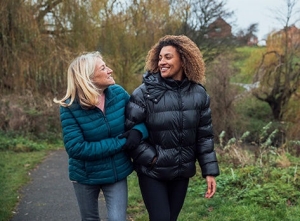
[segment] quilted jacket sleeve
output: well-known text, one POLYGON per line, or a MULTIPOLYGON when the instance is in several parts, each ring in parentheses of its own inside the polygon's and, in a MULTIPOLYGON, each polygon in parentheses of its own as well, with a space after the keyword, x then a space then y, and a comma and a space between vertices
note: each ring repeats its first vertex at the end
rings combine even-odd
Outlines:
POLYGON ((212 176, 218 176, 219 174, 219 168, 215 151, 214 150, 214 140, 212 122, 211 115, 211 111, 209 107, 210 103, 210 99, 208 95, 206 93, 206 101, 201 111, 201 118, 200 123, 197 130, 197 158, 202 172, 202 176, 205 177, 209 175, 212 176))
POLYGON ((137 124, 145 122, 146 118, 146 108, 145 101, 143 95, 143 90, 142 92, 141 88, 137 88, 133 93, 130 98, 128 103, 127 104, 125 112, 126 117, 125 126, 127 129, 131 129, 133 127, 137 124))
MULTIPOLYGON (((146 107, 142 88, 140 87, 135 90, 131 96, 129 101, 126 107, 125 116, 126 114, 125 128, 130 129, 146 121, 146 107)), ((156 155, 156 151, 154 147, 150 144, 148 143, 146 138, 136 149, 133 150, 129 153, 132 158, 136 163, 145 165, 149 164, 156 155)))
POLYGON ((65 146, 66 150, 70 157, 75 159, 82 160, 89 160, 89 161, 102 159, 110 156, 115 154, 120 151, 123 145, 125 144, 126 140, 125 138, 121 139, 117 137, 102 139, 101 141, 93 142, 86 141, 82 133, 81 129, 76 120, 73 116, 70 108, 60 107, 60 115, 62 127, 63 135, 63 139, 65 146))
POLYGON ((144 140, 148 138, 148 131, 144 123, 140 123, 140 124, 135 125, 134 124, 133 129, 135 129, 141 132, 142 136, 142 140, 144 140))

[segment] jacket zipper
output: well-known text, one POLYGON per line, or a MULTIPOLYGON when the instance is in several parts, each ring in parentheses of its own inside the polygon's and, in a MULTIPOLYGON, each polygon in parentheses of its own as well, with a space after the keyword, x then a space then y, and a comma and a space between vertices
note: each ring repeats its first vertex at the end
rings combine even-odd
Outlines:
MULTIPOLYGON (((105 121, 105 124, 108 126, 106 126, 108 130, 108 137, 112 136, 111 135, 111 129, 107 120, 107 118, 103 111, 102 110, 98 108, 98 109, 102 114, 105 121)), ((118 177, 117 175, 115 163, 114 158, 114 156, 111 156, 110 158, 112 167, 113 169, 115 180, 118 181, 118 177)), ((106 102, 105 103, 106 105, 106 102)), ((104 108, 105 110, 105 107, 104 108)))

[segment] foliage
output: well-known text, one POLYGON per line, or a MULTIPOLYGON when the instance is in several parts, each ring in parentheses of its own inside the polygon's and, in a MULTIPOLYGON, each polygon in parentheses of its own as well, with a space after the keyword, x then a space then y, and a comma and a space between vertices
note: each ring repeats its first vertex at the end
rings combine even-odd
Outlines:
MULTIPOLYGON (((300 188, 299 181, 300 173, 299 168, 299 158, 290 154, 286 144, 280 147, 274 148, 272 140, 274 132, 272 127, 274 123, 270 122, 260 129, 260 143, 253 149, 246 147, 246 141, 250 134, 249 132, 245 132, 241 137, 234 137, 227 142, 223 140, 225 132, 220 135, 220 146, 216 148, 221 171, 221 175, 217 179, 217 194, 211 199, 205 199, 204 194, 206 190, 206 183, 204 178, 203 180, 198 166, 196 175, 190 181, 186 199, 178 220, 180 221, 199 220, 264 220, 269 221, 271 216, 273 221, 287 220, 296 221, 300 212, 299 207, 300 188)), ((8 150, 0 151, 0 156, 2 160, 0 163, 0 190, 4 195, 0 200, 2 207, 0 215, 0 220, 9 220, 12 211, 17 202, 18 198, 17 190, 27 182, 28 178, 27 174, 30 169, 34 168, 36 164, 42 160, 49 149, 55 149, 58 145, 48 145, 46 150, 43 142, 38 142, 33 143, 30 139, 23 137, 15 140, 14 145, 18 145, 19 142, 28 147, 19 149, 20 152, 6 151, 8 150), (32 152, 25 152, 30 148, 32 152)), ((128 178, 129 198, 128 213, 131 220, 140 221, 147 220, 147 213, 141 195, 138 184, 136 173, 132 173, 128 178)), ((6 145, 5 140, 12 140, 12 135, 2 134, 0 139, 1 145, 6 145)), ((300 144, 299 140, 291 141, 289 145, 300 144)))
POLYGON ((232 64, 235 69, 236 74, 231 78, 232 82, 248 84, 252 84, 253 82, 253 73, 255 73, 256 67, 256 66, 252 64, 258 63, 257 62, 265 50, 265 48, 263 47, 239 47, 235 49, 234 57, 234 61, 232 64))
POLYGON ((252 23, 254 24, 250 24, 248 28, 245 30, 239 30, 237 34, 236 33, 236 37, 240 45, 252 45, 251 38, 257 38, 255 34, 256 33, 258 32, 258 23, 252 23))
MULTIPOLYGON (((208 37, 210 29, 210 25, 219 18, 227 19, 231 18, 234 12, 226 9, 227 0, 201 0, 203 1, 195 0, 182 1, 180 0, 171 0, 172 13, 177 17, 180 18, 181 25, 175 34, 184 34, 190 37, 198 46, 201 50, 206 63, 213 61, 216 57, 231 49, 235 44, 233 36, 229 36, 222 38, 216 38, 216 39, 208 37)), ((221 27, 222 29, 225 27, 221 27)))
MULTIPOLYGON (((226 143, 220 141, 221 146, 216 149, 222 174, 217 179, 217 192, 213 198, 208 200, 203 197, 206 190, 206 184, 205 179, 201 179, 201 173, 198 168, 196 176, 191 178, 185 202, 178 219, 179 221, 200 220, 263 220, 267 221, 272 220, 276 221, 287 220, 293 221, 298 219, 300 191, 299 178, 300 172, 298 168, 299 158, 291 155, 286 151, 285 146, 274 148, 269 140, 273 140, 272 122, 270 122, 260 129, 261 144, 256 147, 260 154, 256 154, 256 149, 249 149, 244 143, 250 133, 246 132, 239 138, 233 138, 226 143)), ((129 176, 129 206, 128 211, 132 220, 147 220, 147 215, 138 186, 137 178, 135 172, 129 176)), ((224 136, 225 131, 220 137, 224 136)))
MULTIPOLYGON (((299 125, 300 119, 300 113, 299 98, 300 98, 299 94, 300 88, 299 88, 295 96, 292 96, 287 106, 287 111, 286 109, 285 115, 283 120, 287 123, 288 130, 287 137, 288 140, 292 140, 299 139, 300 129, 300 123, 299 125)), ((298 147, 299 151, 300 151, 300 146, 298 147)))
MULTIPOLYGON (((251 132, 246 142, 259 144, 259 131, 265 124, 273 120, 270 107, 265 103, 254 98, 249 91, 236 84, 240 80, 245 79, 244 83, 249 83, 247 79, 250 75, 246 65, 250 55, 262 52, 263 48, 244 48, 237 48, 237 52, 232 55, 219 56, 215 61, 207 65, 207 85, 205 85, 211 97, 211 106, 216 140, 218 143, 218 136, 224 129, 227 140, 233 137, 239 137, 246 131, 251 132), (241 59, 237 60, 238 56, 241 59)), ((52 96, 43 96, 34 95, 29 90, 21 96, 13 94, 0 96, 0 127, 2 131, 9 132, 22 136, 31 136, 31 140, 41 139, 48 143, 54 143, 61 139, 61 127, 59 119, 59 108, 52 101, 52 96)), ((295 140, 299 137, 299 125, 297 120, 299 115, 297 111, 299 110, 297 98, 295 95, 289 104, 289 114, 285 122, 278 123, 279 134, 277 133, 278 140, 282 140, 285 136, 290 139, 295 140)), ((295 145, 295 154, 300 153, 300 149, 295 145)))
POLYGON ((232 63, 232 59, 231 55, 226 53, 217 57, 207 68, 206 74, 207 76, 207 82, 206 86, 211 98, 211 104, 212 116, 215 134, 219 134, 222 130, 226 130, 228 132, 228 136, 233 136, 233 132, 235 127, 236 122, 232 119, 237 119, 239 118, 236 113, 234 107, 234 103, 237 98, 237 96, 240 92, 239 91, 238 86, 230 84, 230 79, 234 76, 234 72, 232 67, 230 64, 232 63))
POLYGON ((238 100, 235 104, 236 108, 236 110, 246 118, 256 119, 257 121, 261 120, 260 121, 264 122, 272 120, 272 116, 270 116, 271 112, 271 110, 269 106, 267 104, 260 101, 256 99, 253 96, 249 95, 250 96, 245 96, 244 99, 242 99, 238 100))
MULTIPOLYGON (((58 89, 60 84, 64 83, 64 77, 61 75, 71 54, 70 48, 64 46, 65 39, 67 34, 67 30, 63 28, 63 18, 59 22, 57 18, 63 15, 68 16, 68 12, 62 13, 62 6, 53 11, 53 7, 58 6, 62 1, 48 1, 49 7, 45 7, 44 2, 40 1, 23 1, 17 0, 15 1, 3 0, 0 7, 1 25, 0 46, 1 54, 0 61, 1 65, 0 84, 1 93, 7 93, 12 92, 20 94, 24 93, 29 89, 32 93, 43 92, 53 93, 58 89), (55 24, 61 28, 54 30, 55 24)), ((67 6, 70 1, 64 1, 67 6)))
MULTIPOLYGON (((256 141, 249 142, 249 137, 251 137, 251 133, 247 130, 240 138, 233 137, 226 142, 224 140, 225 130, 219 136, 220 141, 219 142, 220 150, 222 154, 221 160, 230 164, 236 167, 239 165, 241 166, 250 165, 257 165, 261 167, 268 164, 276 159, 280 159, 280 163, 276 162, 279 164, 286 165, 290 165, 289 162, 284 162, 285 158, 284 156, 285 152, 291 150, 287 147, 291 145, 291 143, 285 140, 281 139, 282 135, 278 135, 280 126, 276 123, 270 122, 259 130, 259 139, 255 142, 256 141), (248 153, 251 149, 252 154, 248 153)), ((294 143, 299 144, 295 140, 294 143)))
POLYGON ((151 47, 159 38, 168 33, 172 33, 172 29, 176 29, 178 25, 178 20, 170 14, 170 7, 167 0, 161 1, 149 1, 144 0, 140 1, 134 1, 131 3, 129 2, 123 13, 122 10, 116 14, 106 13, 98 21, 104 31, 100 32, 98 38, 99 49, 103 54, 105 59, 107 59, 116 74, 117 82, 131 92, 141 83, 141 75, 144 71, 144 60, 148 51, 151 47), (160 8, 156 6, 160 4, 160 8))
MULTIPOLYGON (((250 85, 255 91, 255 84, 251 84, 254 71, 258 66, 256 66, 260 56, 261 56, 266 52, 266 48, 240 47, 236 49, 234 62, 232 64, 235 68, 236 73, 231 79, 232 84, 237 84, 243 86, 250 86, 239 94, 240 99, 236 100, 235 105, 235 110, 239 117, 236 125, 236 135, 240 136, 243 132, 247 130, 251 132, 250 138, 251 142, 258 142, 258 138, 259 128, 260 128, 269 121, 274 121, 272 110, 268 103, 257 99, 251 94, 250 85), (243 83, 236 83, 241 82, 243 83)), ((284 121, 278 121, 278 129, 280 130, 278 136, 286 137, 289 139, 295 139, 299 138, 299 126, 298 121, 299 104, 298 106, 299 98, 299 90, 292 96, 285 110, 285 114, 284 121)))
POLYGON ((143 221, 148 219, 147 211, 144 205, 143 198, 142 200, 141 193, 139 188, 138 179, 136 174, 134 171, 128 178, 128 205, 128 213, 130 218, 135 221, 143 221))
POLYGON ((210 60, 228 48, 224 42, 212 42, 204 36, 210 23, 220 16, 225 17, 231 16, 232 12, 227 12, 225 8, 226 1, 184 1, 156 0, 124 1, 94 0, 90 1, 72 0, 57 0, 17 1, 1 0, 0 15, 1 19, 0 48, 1 53, 0 62, 2 68, 0 72, 0 92, 8 94, 14 93, 23 94, 30 90, 34 95, 41 94, 51 97, 56 96, 63 96, 67 84, 65 74, 70 61, 79 54, 85 51, 93 51, 98 50, 102 53, 107 64, 113 68, 115 80, 130 92, 141 83, 141 76, 143 72, 144 60, 149 49, 161 37, 167 34, 185 34, 195 41, 203 51, 205 59, 210 60), (204 13, 199 14, 199 5, 204 13), (201 24, 195 23, 195 19, 199 20, 201 24), (190 27, 188 31, 182 27, 190 27))
POLYGON ((49 143, 45 140, 41 141, 33 140, 35 139, 30 139, 21 135, 11 134, 10 135, 2 132, 0 132, 0 151, 4 151, 23 152, 28 152, 44 150, 48 150, 56 147, 57 148, 61 146, 63 142, 58 142, 54 144, 53 143, 49 143))
MULTIPOLYGON (((84 51, 99 50, 104 56, 104 60, 113 68, 116 81, 121 84, 130 92, 141 82, 145 56, 150 47, 164 34, 186 34, 198 44, 207 61, 208 90, 212 99, 212 113, 217 137, 220 145, 217 149, 222 174, 218 178, 218 192, 212 200, 204 199, 205 183, 198 172, 191 180, 186 200, 179 220, 271 220, 299 220, 299 176, 298 165, 300 153, 299 128, 299 89, 286 101, 287 106, 282 109, 285 122, 275 121, 272 116, 272 106, 258 100, 237 84, 252 84, 253 74, 273 76, 266 79, 268 92, 272 89, 272 83, 276 82, 273 77, 277 53, 287 60, 281 64, 286 70, 277 74, 288 73, 289 68, 299 71, 295 64, 300 61, 298 51, 278 44, 264 48, 246 47, 231 50, 233 57, 223 52, 232 46, 230 41, 213 42, 205 38, 209 23, 220 15, 230 16, 231 12, 224 11, 224 1, 217 5, 215 1, 145 1, 110 1, 52 0, 22 1, 2 0, 0 7, 1 27, 0 40, 0 62, 2 68, 0 72, 0 159, 1 193, 5 194, 0 200, 2 206, 0 218, 9 216, 17 200, 17 189, 28 180, 27 173, 34 165, 44 157, 47 150, 62 146, 58 107, 52 104, 52 96, 63 95, 66 85, 65 71, 71 58, 84 51), (259 67, 261 59, 266 53, 263 65, 259 67), (199 13, 199 8, 211 13, 199 13), (227 57, 217 57, 220 53, 227 57)), ((135 221, 147 219, 147 215, 138 187, 136 173, 129 176, 129 213, 135 221)), ((287 75, 281 75, 279 83, 287 75)), ((295 86, 297 81, 289 82, 295 86)))
POLYGON ((286 17, 280 18, 286 21, 283 29, 275 33, 272 33, 268 36, 266 52, 262 56, 261 60, 258 64, 254 77, 254 81, 259 83, 259 87, 253 91, 253 95, 258 99, 269 104, 272 111, 273 116, 275 120, 280 120, 284 119, 284 116, 287 111, 287 107, 290 100, 297 92, 300 82, 300 69, 299 64, 300 54, 298 49, 300 41, 299 34, 300 36, 300 30, 294 26, 290 26, 289 22, 296 8, 295 7, 296 1, 290 0, 292 1, 286 1, 287 14, 280 13, 286 17))
MULTIPOLYGON (((1 160, 0 163, 0 190, 1 194, 0 201, 0 221, 6 221, 10 220, 13 211, 19 199, 19 195, 18 190, 23 186, 29 181, 28 172, 36 166, 46 155, 47 151, 18 152, 18 153, 11 151, 4 151, 1 148, 0 155, 1 160)), ((42 148, 36 148, 40 150, 42 148)))
POLYGON ((297 166, 293 166, 286 168, 256 167, 252 166, 248 166, 243 168, 237 169, 228 168, 226 172, 227 178, 222 180, 223 181, 218 182, 221 196, 228 196, 234 187, 235 191, 235 195, 233 195, 231 199, 237 200, 241 203, 255 203, 263 207, 274 208, 280 205, 283 205, 287 203, 291 205, 296 203, 299 197, 297 178, 299 176, 299 172, 297 166))
POLYGON ((59 120, 59 110, 58 106, 54 105, 51 98, 46 97, 42 96, 33 96, 29 91, 28 94, 21 96, 13 94, 9 95, 4 95, 0 96, 0 130, 7 133, 11 132, 17 135, 21 135, 32 136, 32 138, 42 139, 48 142, 56 142, 58 138, 61 139, 61 126, 59 120))
MULTIPOLYGON (((196 176, 191 179, 184 205, 178 219, 179 221, 202 220, 254 220, 263 220, 267 221, 272 220, 276 221, 287 220, 297 220, 299 209, 299 189, 298 178, 300 173, 296 166, 292 166, 288 168, 278 168, 268 167, 262 168, 251 165, 241 168, 230 168, 230 165, 221 163, 221 174, 217 179, 217 192, 213 198, 208 200, 203 197, 206 190, 206 182, 201 177, 199 169, 196 176)), ((129 178, 129 205, 128 212, 132 220, 141 221, 147 220, 147 213, 140 194, 136 174, 132 174, 129 178)))
POLYGON ((18 191, 24 185, 29 181, 28 172, 36 166, 47 155, 48 151, 56 150, 62 147, 61 140, 54 143, 50 143, 45 140, 34 140, 29 137, 19 135, 15 133, 5 133, 0 130, 0 159, 1 157, 0 166, 0 190, 1 194, 0 201, 0 205, 2 205, 0 209, 0 220, 5 221, 12 217, 12 212, 17 203, 19 198, 18 191))

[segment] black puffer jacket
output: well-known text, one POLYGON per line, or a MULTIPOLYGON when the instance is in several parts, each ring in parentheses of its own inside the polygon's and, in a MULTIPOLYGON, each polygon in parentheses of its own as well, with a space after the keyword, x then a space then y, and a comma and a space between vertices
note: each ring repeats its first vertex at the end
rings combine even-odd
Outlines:
POLYGON ((215 152, 214 147, 211 113, 209 106, 210 102, 209 97, 203 87, 186 79, 180 82, 169 79, 164 79, 158 74, 145 73, 143 84, 134 91, 126 108, 126 127, 131 128, 136 124, 144 121, 149 132, 149 138, 132 151, 130 153, 134 163, 136 172, 141 173, 156 179, 167 180, 185 178, 194 176, 196 171, 195 162, 198 159, 202 172, 203 177, 210 175, 215 176, 219 175, 219 169, 215 152), (151 165, 152 160, 156 155, 157 161, 151 165))

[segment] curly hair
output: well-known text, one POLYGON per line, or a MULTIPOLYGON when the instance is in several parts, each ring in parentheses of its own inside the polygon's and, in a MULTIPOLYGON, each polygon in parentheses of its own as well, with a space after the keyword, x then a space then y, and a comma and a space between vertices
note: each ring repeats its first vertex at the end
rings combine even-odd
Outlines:
POLYGON ((158 63, 159 61, 159 55, 162 48, 166 46, 171 46, 175 47, 180 56, 183 66, 184 73, 189 80, 196 83, 205 84, 205 65, 201 51, 198 47, 191 39, 186 36, 182 35, 174 36, 176 35, 167 35, 161 38, 160 38, 158 42, 151 48, 147 55, 146 60, 145 70, 154 73, 159 71, 158 63))

